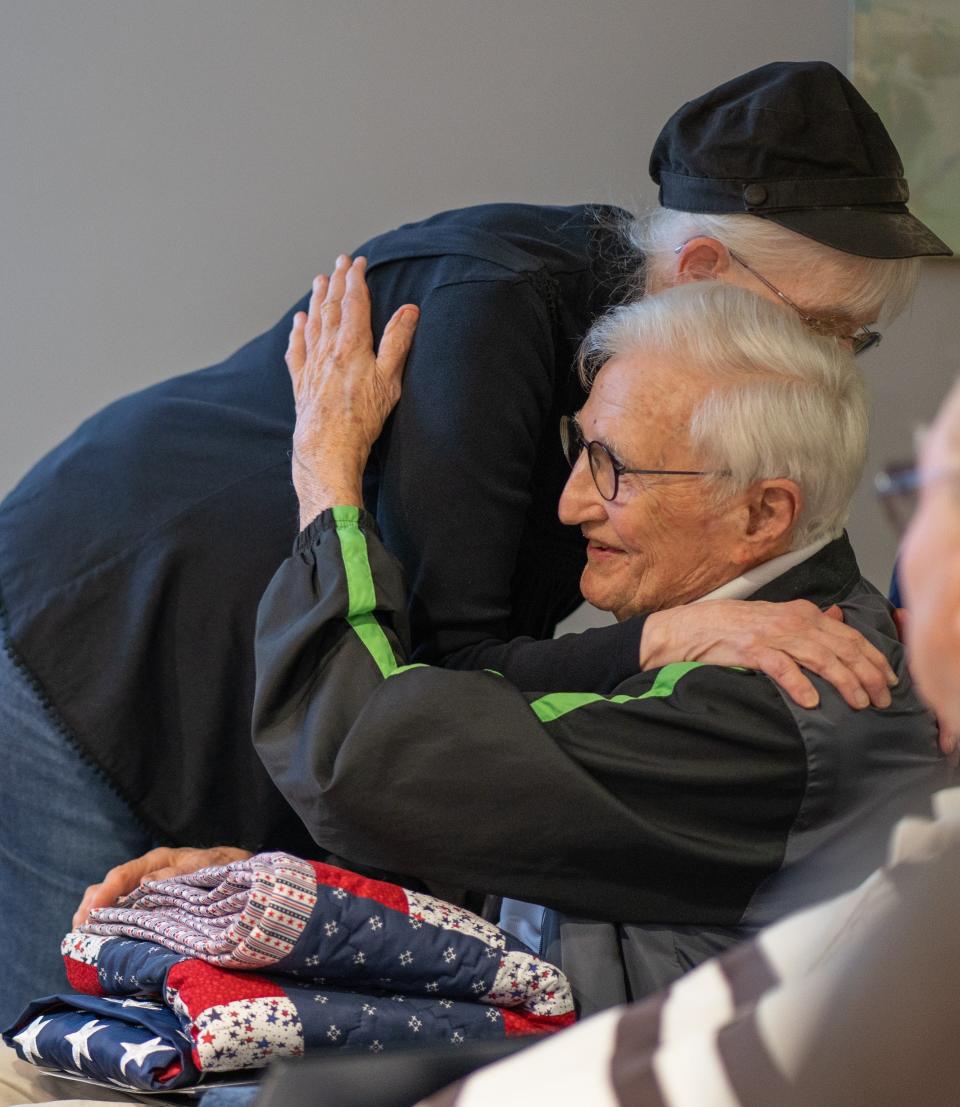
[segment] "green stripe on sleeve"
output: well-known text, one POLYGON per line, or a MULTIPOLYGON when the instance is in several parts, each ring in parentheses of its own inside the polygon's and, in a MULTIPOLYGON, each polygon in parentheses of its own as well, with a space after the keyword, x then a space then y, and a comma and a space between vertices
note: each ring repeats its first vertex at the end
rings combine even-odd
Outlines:
POLYGON ((591 693, 551 693, 534 701, 529 705, 539 720, 544 723, 553 721, 573 711, 594 703, 605 702, 618 704, 651 698, 665 698, 670 696, 679 680, 689 672, 701 666, 701 662, 682 662, 666 665, 659 671, 651 688, 639 696, 618 695, 614 696, 607 696, 591 693))
POLYGON ((370 568, 365 537, 359 527, 359 509, 355 506, 337 506, 332 509, 347 579, 348 595, 348 610, 347 619, 385 678, 390 676, 397 668, 396 659, 389 641, 373 612, 376 605, 375 585, 370 568))

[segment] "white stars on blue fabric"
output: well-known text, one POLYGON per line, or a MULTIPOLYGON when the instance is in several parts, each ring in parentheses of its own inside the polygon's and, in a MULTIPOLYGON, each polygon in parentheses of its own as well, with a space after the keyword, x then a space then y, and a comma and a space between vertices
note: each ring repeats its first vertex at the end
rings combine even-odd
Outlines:
POLYGON ((125 1074, 127 1065, 132 1061, 141 1069, 148 1058, 159 1052, 177 1052, 173 1047, 164 1043, 162 1038, 158 1036, 146 1042, 137 1043, 119 1042, 125 1051, 120 1058, 119 1069, 121 1073, 125 1074))
POLYGON ((72 1033, 64 1035, 64 1039, 72 1045, 72 1063, 78 1070, 82 1069, 81 1058, 92 1060, 88 1047, 89 1040, 95 1034, 108 1028, 106 1023, 101 1023, 95 1018, 86 1023, 78 1030, 72 1033))
POLYGON ((48 1025, 51 1020, 38 1016, 22 1031, 18 1034, 13 1036, 13 1040, 19 1044, 26 1060, 31 1061, 38 1060, 42 1057, 37 1040, 44 1027, 48 1025))

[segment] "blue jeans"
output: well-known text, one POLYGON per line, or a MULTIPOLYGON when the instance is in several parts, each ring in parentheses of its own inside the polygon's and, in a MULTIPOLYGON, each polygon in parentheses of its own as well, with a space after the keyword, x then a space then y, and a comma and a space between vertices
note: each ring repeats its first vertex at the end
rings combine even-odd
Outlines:
POLYGON ((131 810, 61 732, 23 672, 13 662, 0 635, 0 894, 0 1029, 9 1025, 31 999, 68 988, 58 948, 84 891, 115 865, 147 851, 158 843, 140 827, 131 810))

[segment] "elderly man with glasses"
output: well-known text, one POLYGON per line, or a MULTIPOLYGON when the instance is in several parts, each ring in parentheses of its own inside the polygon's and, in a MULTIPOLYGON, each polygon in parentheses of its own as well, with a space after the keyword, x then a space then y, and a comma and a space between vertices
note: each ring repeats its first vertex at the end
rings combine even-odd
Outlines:
POLYGON ((867 420, 862 381, 848 351, 752 293, 713 281, 693 284, 617 309, 594 325, 584 344, 581 371, 591 390, 581 410, 562 424, 572 468, 558 508, 562 521, 579 527, 588 543, 582 594, 621 621, 647 611, 644 669, 607 695, 557 692, 522 694, 495 672, 456 673, 406 662, 403 578, 363 507, 361 479, 366 457, 399 393, 400 369, 417 320, 414 308, 399 309, 374 358, 361 260, 317 281, 309 313, 296 318, 287 355, 298 403, 293 469, 304 529, 260 604, 254 742, 271 775, 318 842, 352 862, 505 896, 500 922, 564 965, 584 1012, 647 993, 802 901, 854 882, 878 863, 878 846, 895 817, 927 809, 927 794, 945 780, 935 724, 915 694, 885 599, 861 577, 842 527, 864 460, 867 420), (673 609, 733 597, 759 603, 803 597, 824 608, 832 604, 883 653, 898 676, 891 710, 854 711, 818 677, 819 706, 801 709, 762 673, 714 664, 661 664, 658 629, 673 609), (816 887, 783 887, 783 875, 831 840, 849 844, 842 865, 816 887), (857 833, 865 819, 878 842, 857 833))

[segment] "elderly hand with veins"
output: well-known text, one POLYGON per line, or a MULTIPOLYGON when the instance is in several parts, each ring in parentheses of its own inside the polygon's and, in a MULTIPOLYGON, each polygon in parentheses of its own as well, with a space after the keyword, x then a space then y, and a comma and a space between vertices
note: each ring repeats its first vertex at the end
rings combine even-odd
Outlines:
POLYGON ((374 354, 369 293, 364 277, 366 260, 339 256, 333 275, 315 277, 308 312, 295 315, 285 360, 292 380, 296 407, 296 422, 293 438, 293 479, 300 505, 301 529, 327 508, 338 505, 362 506, 362 475, 372 447, 399 397, 402 373, 420 313, 414 305, 403 305, 393 314, 382 335, 378 352, 374 354))
POLYGON ((644 670, 679 661, 695 661, 760 670, 773 679, 799 705, 810 708, 817 706, 819 695, 801 665, 834 685, 851 708, 861 709, 871 706, 884 709, 892 703, 889 688, 899 681, 883 654, 856 630, 846 625, 837 604, 823 611, 807 600, 774 603, 746 600, 709 600, 654 612, 646 618, 640 649, 640 668, 644 670))

